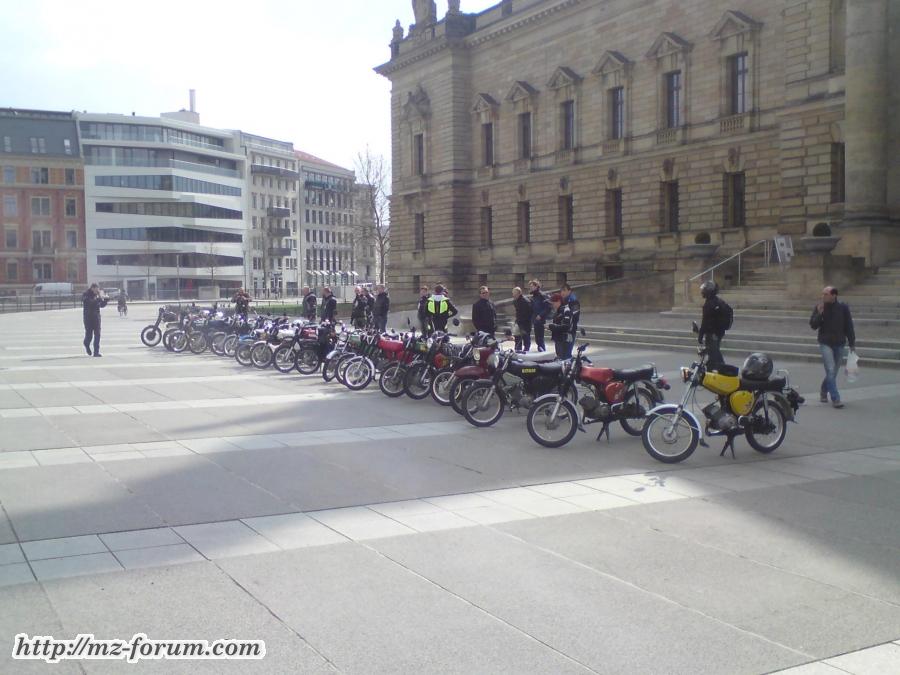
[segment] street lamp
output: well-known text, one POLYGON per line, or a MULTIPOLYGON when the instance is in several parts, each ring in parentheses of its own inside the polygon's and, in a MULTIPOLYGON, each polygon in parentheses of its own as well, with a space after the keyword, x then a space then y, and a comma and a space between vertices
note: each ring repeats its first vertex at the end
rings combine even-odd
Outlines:
POLYGON ((119 277, 119 259, 117 258, 116 257, 115 261, 116 269, 117 285, 121 290, 121 281, 119 277))

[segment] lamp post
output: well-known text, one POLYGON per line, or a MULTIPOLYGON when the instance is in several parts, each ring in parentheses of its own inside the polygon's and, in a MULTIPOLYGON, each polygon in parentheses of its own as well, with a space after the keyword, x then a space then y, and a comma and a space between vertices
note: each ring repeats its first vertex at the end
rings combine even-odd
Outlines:
POLYGON ((119 259, 117 258, 115 259, 116 271, 116 276, 117 280, 116 282, 117 286, 121 289, 121 280, 119 276, 119 259))
POLYGON ((180 302, 180 252, 177 252, 176 255, 177 277, 177 289, 176 287, 177 298, 180 302))

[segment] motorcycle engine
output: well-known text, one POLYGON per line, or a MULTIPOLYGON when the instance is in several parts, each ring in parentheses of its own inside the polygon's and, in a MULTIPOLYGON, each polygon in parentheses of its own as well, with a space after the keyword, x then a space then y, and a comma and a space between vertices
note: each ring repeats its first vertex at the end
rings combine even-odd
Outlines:
POLYGON ((518 406, 524 405, 524 400, 531 397, 526 395, 521 384, 518 384, 511 388, 509 392, 509 399, 512 404, 518 406))
POLYGON ((725 432, 730 431, 736 428, 738 423, 736 417, 727 410, 723 409, 717 400, 703 409, 704 414, 709 421, 709 426, 716 430, 725 432))
POLYGON ((609 416, 610 410, 609 405, 600 402, 595 398, 591 396, 585 396, 580 399, 579 403, 585 412, 585 415, 593 419, 603 419, 609 416))

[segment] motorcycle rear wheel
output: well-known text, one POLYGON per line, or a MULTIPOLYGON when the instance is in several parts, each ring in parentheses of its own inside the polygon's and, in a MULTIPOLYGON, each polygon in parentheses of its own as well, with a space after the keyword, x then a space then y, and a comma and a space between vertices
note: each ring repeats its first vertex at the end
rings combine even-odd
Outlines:
POLYGON ((753 421, 758 417, 763 417, 765 414, 762 399, 755 404, 750 416, 751 420, 750 425, 745 428, 745 437, 752 448, 761 453, 768 454, 776 450, 783 443, 786 433, 786 420, 785 415, 781 407, 770 401, 768 405, 768 415, 772 430, 768 433, 753 430, 753 421), (768 439, 768 442, 761 442, 762 438, 768 439))
POLYGON ((209 347, 212 352, 221 357, 224 353, 223 345, 227 335, 223 332, 215 332, 209 340, 209 347))
POLYGON ((677 409, 674 405, 670 410, 658 412, 646 419, 641 436, 645 450, 655 459, 664 463, 678 463, 688 458, 695 451, 700 439, 700 431, 693 424, 690 418, 683 412, 677 415, 677 409))
POLYGON ((239 337, 235 334, 226 337, 222 346, 222 355, 223 355, 229 358, 234 358, 236 349, 239 342, 239 337))
POLYGON ((431 380, 431 395, 434 401, 440 405, 445 406, 451 405, 450 396, 455 379, 453 371, 445 369, 438 372, 431 380))
POLYGON ((151 325, 144 328, 141 333, 141 340, 144 345, 148 347, 154 347, 158 345, 162 337, 162 332, 155 326, 151 325))
POLYGON ((235 350, 235 358, 237 362, 243 366, 248 367, 252 365, 251 354, 252 346, 253 345, 247 342, 243 342, 238 345, 235 350))
POLYGON ((384 369, 379 378, 379 387, 384 394, 389 397, 394 398, 404 395, 404 370, 398 364, 394 364, 384 369))
POLYGON ((317 349, 305 347, 300 349, 296 356, 296 365, 298 372, 304 375, 311 375, 318 371, 321 364, 321 360, 317 349))
POLYGON ((200 354, 207 350, 208 344, 205 334, 200 332, 191 335, 188 342, 188 347, 191 352, 195 354, 200 354))
POLYGON ((450 404, 455 412, 460 415, 464 415, 463 402, 466 391, 475 381, 473 378, 466 378, 462 379, 456 379, 452 385, 449 398, 450 404))
POLYGON ((566 444, 575 436, 578 426, 578 413, 574 405, 567 399, 559 399, 559 408, 555 418, 550 420, 558 399, 548 399, 537 403, 530 408, 527 417, 526 424, 529 434, 535 442, 545 447, 557 448, 566 444))
POLYGON ((258 342, 251 347, 250 358, 253 366, 260 369, 267 369, 272 363, 273 352, 268 343, 266 342, 258 342))
POLYGON ((502 417, 505 407, 504 403, 493 382, 475 382, 468 388, 463 398, 462 406, 466 420, 474 426, 483 428, 494 425, 502 417))
POLYGON ((346 386, 346 371, 351 362, 359 356, 358 354, 348 353, 340 357, 337 362, 335 370, 335 379, 342 384, 346 386))
POLYGON ((635 397, 633 393, 629 393, 624 400, 625 405, 629 405, 630 402, 639 406, 644 414, 634 417, 620 419, 620 424, 625 432, 632 436, 639 437, 642 433, 643 422, 646 418, 646 413, 654 407, 655 403, 650 395, 646 390, 638 389, 637 392, 636 403, 634 403, 635 397))
POLYGON ((415 400, 421 400, 427 397, 431 390, 431 380, 430 367, 423 363, 419 363, 410 367, 407 371, 404 380, 404 391, 407 396, 415 400))
POLYGON ((171 336, 170 341, 171 349, 176 353, 182 353, 188 348, 189 340, 188 334, 184 331, 178 330, 171 336))
POLYGON ((274 351, 272 362, 275 369, 282 373, 288 373, 297 367, 297 359, 296 361, 297 352, 291 347, 287 345, 281 345, 274 351))

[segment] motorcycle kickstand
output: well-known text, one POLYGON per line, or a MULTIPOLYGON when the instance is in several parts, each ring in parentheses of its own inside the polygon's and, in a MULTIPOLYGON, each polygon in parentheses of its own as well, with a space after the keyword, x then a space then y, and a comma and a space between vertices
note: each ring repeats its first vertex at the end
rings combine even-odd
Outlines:
POLYGON ((606 434, 607 442, 610 443, 609 421, 604 422, 598 435, 596 439, 599 442, 604 434, 606 434))
POLYGON ((736 459, 735 454, 734 441, 737 434, 732 433, 728 433, 726 442, 722 449, 720 453, 720 457, 724 456, 726 451, 730 448, 732 457, 732 459, 736 459))

